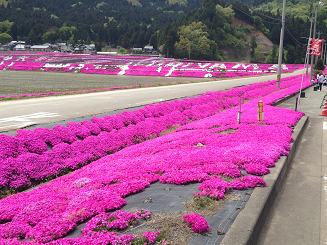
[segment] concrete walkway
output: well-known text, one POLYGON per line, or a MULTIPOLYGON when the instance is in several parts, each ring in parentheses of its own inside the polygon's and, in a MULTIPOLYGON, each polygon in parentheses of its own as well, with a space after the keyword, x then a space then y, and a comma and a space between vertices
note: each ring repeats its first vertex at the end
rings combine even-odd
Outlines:
MULTIPOLYGON (((289 174, 286 178, 283 187, 279 192, 261 233, 257 244, 262 245, 294 245, 310 245, 327 244, 327 117, 319 116, 322 112, 320 106, 325 94, 327 93, 326 87, 321 91, 313 91, 312 87, 305 91, 306 98, 301 98, 300 102, 299 111, 305 112, 309 119, 309 122, 299 145, 291 163, 289 174)), ((280 107, 294 109, 295 107, 295 97, 279 105, 280 107)))

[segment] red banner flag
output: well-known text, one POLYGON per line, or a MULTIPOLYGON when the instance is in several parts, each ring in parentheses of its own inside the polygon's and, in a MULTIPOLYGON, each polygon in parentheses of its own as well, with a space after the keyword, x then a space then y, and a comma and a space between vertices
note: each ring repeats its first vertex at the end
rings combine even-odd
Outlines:
POLYGON ((322 43, 326 40, 322 39, 311 39, 311 43, 312 41, 310 49, 311 50, 313 51, 309 54, 311 55, 320 56, 322 54, 321 49, 321 43, 322 43))

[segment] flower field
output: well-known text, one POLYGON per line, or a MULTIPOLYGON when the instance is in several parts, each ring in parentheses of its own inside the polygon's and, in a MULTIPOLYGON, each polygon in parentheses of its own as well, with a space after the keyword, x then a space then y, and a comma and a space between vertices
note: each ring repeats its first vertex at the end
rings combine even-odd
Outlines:
MULTIPOLYGON (((208 92, 198 97, 151 105, 135 111, 127 111, 112 116, 98 117, 93 117, 91 121, 69 122, 66 127, 57 124, 53 129, 43 128, 38 128, 34 130, 18 130, 15 137, 0 134, 0 157, 1 161, 0 170, 0 187, 6 187, 4 189, 25 187, 39 182, 51 176, 59 175, 68 171, 76 169, 110 153, 116 152, 123 148, 142 142, 154 136, 158 136, 163 132, 174 126, 183 125, 188 129, 197 124, 206 124, 209 119, 204 119, 221 111, 227 110, 219 114, 221 119, 221 126, 234 123, 237 108, 225 110, 239 104, 239 94, 242 90, 242 101, 251 100, 242 107, 255 103, 253 100, 280 90, 275 85, 275 81, 270 81, 237 88, 223 92, 208 92)), ((274 96, 273 100, 268 100, 269 96, 265 98, 264 103, 269 104, 283 97, 288 93, 294 93, 298 88, 298 80, 300 76, 283 79, 282 90, 274 96)), ((257 119, 255 111, 251 122, 244 114, 243 120, 249 120, 249 123, 255 123, 257 119)), ((254 110, 256 109, 256 105, 252 105, 254 110)))
MULTIPOLYGON (((219 62, 195 61, 191 60, 187 61, 183 61, 174 59, 164 59, 156 57, 134 56, 114 56, 92 55, 84 55, 56 53, 38 53, 34 54, 21 52, 13 52, 9 54, 0 53, 0 70, 22 70, 64 72, 86 73, 95 74, 118 75, 145 76, 159 76, 182 77, 216 77, 229 78, 259 75, 276 72, 278 66, 274 64, 249 64, 239 63, 219 62)), ((282 72, 292 72, 295 70, 303 68, 303 65, 288 65, 282 65, 282 72)))
MULTIPOLYGON (((142 191, 153 182, 170 183, 179 185, 194 182, 201 182, 198 193, 193 196, 207 196, 221 200, 229 189, 244 189, 267 185, 260 176, 268 174, 280 156, 287 155, 290 148, 292 128, 303 115, 303 113, 268 105, 278 100, 296 92, 300 89, 302 76, 296 76, 281 79, 281 89, 275 86, 276 81, 269 81, 236 88, 226 91, 208 92, 198 97, 150 105, 135 111, 128 111, 111 116, 93 117, 92 121, 70 122, 66 127, 58 125, 51 129, 19 130, 15 137, 0 134, 0 185, 4 188, 23 188, 71 170, 78 169, 70 174, 56 178, 49 183, 31 191, 12 195, 0 200, 0 244, 71 244, 132 244, 133 239, 141 239, 152 245, 161 234, 159 230, 155 233, 147 232, 140 238, 129 235, 117 235, 111 228, 124 228, 133 219, 143 218, 141 214, 121 213, 109 214, 108 211, 118 209, 126 203, 124 197, 142 191), (91 218, 78 238, 62 238, 78 224, 91 218), (257 114, 257 106, 260 99, 264 104, 264 121, 258 123, 257 114), (240 92, 242 96, 242 123, 237 125, 237 116, 240 92), (178 127, 176 131, 160 136, 164 132, 173 127, 178 127), (227 176, 235 179, 230 182, 223 181, 220 176, 227 176), (23 242, 20 238, 29 239, 23 242)), ((201 232, 209 230, 204 218, 195 214, 183 218, 193 231, 201 232)), ((308 87, 312 84, 305 78, 302 88, 308 87)))

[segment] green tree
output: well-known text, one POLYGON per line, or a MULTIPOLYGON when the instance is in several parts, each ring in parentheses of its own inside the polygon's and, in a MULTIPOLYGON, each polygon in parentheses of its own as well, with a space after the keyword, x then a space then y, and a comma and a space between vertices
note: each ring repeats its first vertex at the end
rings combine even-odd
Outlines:
POLYGON ((191 59, 203 59, 210 60, 214 58, 217 49, 217 45, 214 41, 209 39, 209 35, 207 31, 207 26, 200 22, 193 22, 187 26, 183 25, 178 32, 179 37, 179 41, 175 43, 174 47, 175 49, 175 55, 179 58, 184 58, 189 56, 189 52, 191 52, 191 59))
POLYGON ((266 57, 265 62, 266 63, 270 64, 274 64, 278 63, 278 55, 279 57, 278 46, 276 45, 274 45, 272 50, 268 56, 266 57))
POLYGON ((27 38, 26 43, 30 44, 33 45, 31 44, 36 44, 38 41, 37 35, 36 34, 34 30, 35 29, 31 29, 27 38))
POLYGON ((255 36, 251 36, 250 44, 251 52, 250 50, 250 55, 251 59, 253 59, 255 55, 255 48, 257 48, 256 36, 255 38, 255 36))
POLYGON ((49 31, 45 33, 44 33, 42 37, 43 42, 46 43, 55 43, 58 38, 59 40, 59 37, 56 31, 49 31))
POLYGON ((224 17, 228 23, 232 21, 234 17, 235 13, 233 9, 232 10, 232 6, 230 6, 226 8, 225 8, 222 6, 218 4, 216 6, 216 12, 220 15, 224 16, 224 17))
POLYGON ((217 45, 215 45, 214 41, 213 41, 209 39, 205 36, 201 36, 198 41, 198 45, 199 53, 194 57, 196 58, 198 57, 199 59, 212 60, 213 58, 213 52, 217 47, 217 45))
POLYGON ((287 52, 288 50, 286 57, 286 62, 290 64, 294 64, 296 60, 296 50, 294 46, 290 46, 288 47, 287 48, 287 52))
POLYGON ((172 56, 174 53, 174 40, 172 36, 167 36, 163 46, 163 54, 166 55, 167 58, 172 56))
POLYGON ((58 29, 59 38, 64 41, 68 41, 73 35, 73 32, 77 30, 78 29, 74 26, 69 27, 64 23, 62 27, 58 29))
POLYGON ((191 48, 192 45, 190 40, 184 37, 181 37, 179 42, 176 42, 174 46, 175 50, 175 52, 176 56, 180 58, 184 58, 188 57, 188 53, 191 48))
POLYGON ((120 46, 117 46, 118 52, 120 54, 126 54, 127 52, 128 51, 124 48, 120 46))
POLYGON ((6 32, 10 31, 10 29, 14 22, 9 22, 7 19, 6 21, 0 22, 0 33, 6 32))
POLYGON ((70 30, 68 26, 64 25, 59 29, 59 38, 64 41, 67 41, 71 36, 70 30))
POLYGON ((17 24, 15 23, 13 23, 10 29, 10 34, 13 38, 13 40, 18 40, 17 35, 17 24))
POLYGON ((319 59, 321 58, 317 59, 316 63, 314 67, 315 70, 317 70, 321 71, 325 69, 323 59, 319 59))
POLYGON ((4 44, 5 43, 11 42, 13 39, 9 34, 5 33, 1 33, 0 36, 0 43, 4 44))
POLYGON ((157 33, 155 33, 151 35, 149 42, 150 46, 153 46, 155 50, 156 48, 157 50, 157 35, 158 37, 157 33))
POLYGON ((185 25, 181 26, 179 31, 178 34, 181 38, 181 36, 186 38, 192 41, 197 41, 200 37, 204 36, 208 37, 209 33, 208 35, 206 24, 205 26, 202 22, 192 22, 190 25, 186 26, 185 25))
POLYGON ((266 47, 263 45, 258 45, 255 51, 253 58, 250 59, 250 62, 253 63, 263 63, 265 60, 266 54, 267 56, 266 47))

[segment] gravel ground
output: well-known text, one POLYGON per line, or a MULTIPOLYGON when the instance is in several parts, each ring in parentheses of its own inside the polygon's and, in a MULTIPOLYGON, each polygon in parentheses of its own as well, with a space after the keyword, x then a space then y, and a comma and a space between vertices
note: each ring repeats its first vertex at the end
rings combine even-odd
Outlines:
POLYGON ((0 96, 6 96, 24 94, 40 93, 55 92, 72 91, 104 88, 125 86, 149 84, 191 81, 208 81, 213 80, 208 78, 198 78, 176 77, 161 77, 139 76, 102 75, 96 74, 83 74, 46 72, 28 71, 6 71, 0 70, 0 96))

